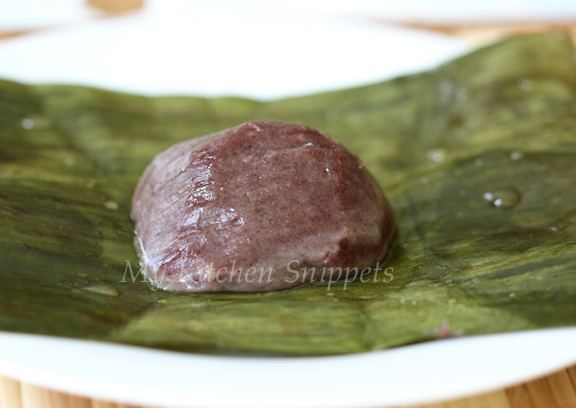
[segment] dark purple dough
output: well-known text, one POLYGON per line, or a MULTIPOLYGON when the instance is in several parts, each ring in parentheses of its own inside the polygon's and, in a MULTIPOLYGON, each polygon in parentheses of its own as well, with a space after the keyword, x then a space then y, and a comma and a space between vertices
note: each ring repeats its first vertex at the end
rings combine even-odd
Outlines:
POLYGON ((287 288, 310 282, 333 280, 374 265, 385 256, 394 231, 394 222, 391 209, 377 184, 358 158, 329 136, 306 126, 275 122, 254 121, 227 130, 178 144, 157 155, 145 171, 134 194, 132 212, 142 264, 145 272, 155 286, 166 290, 194 292, 211 291, 263 291, 287 288))

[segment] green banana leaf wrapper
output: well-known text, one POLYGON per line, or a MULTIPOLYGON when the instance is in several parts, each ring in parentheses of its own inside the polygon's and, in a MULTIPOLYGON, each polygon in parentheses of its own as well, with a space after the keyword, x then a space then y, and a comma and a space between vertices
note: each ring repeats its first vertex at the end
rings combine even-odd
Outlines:
POLYGON ((106 341, 195 352, 318 355, 362 352, 447 337, 576 325, 576 53, 570 38, 561 32, 515 37, 476 51, 432 71, 357 88, 268 102, 240 98, 146 97, 76 86, 28 85, 0 80, 0 330, 106 341), (373 279, 263 293, 177 294, 154 290, 138 272, 138 260, 133 244, 133 226, 129 217, 132 194, 140 174, 155 154, 175 143, 256 119, 303 123, 333 135, 364 161, 392 203, 399 229, 384 268, 373 279))

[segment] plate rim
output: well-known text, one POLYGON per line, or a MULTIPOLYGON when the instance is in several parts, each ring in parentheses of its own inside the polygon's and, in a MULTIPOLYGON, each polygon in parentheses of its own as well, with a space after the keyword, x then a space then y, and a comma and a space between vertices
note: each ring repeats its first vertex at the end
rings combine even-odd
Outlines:
MULTIPOLYGON (((331 356, 315 356, 315 357, 218 356, 157 349, 91 340, 0 331, 0 374, 39 386, 75 395, 123 403, 180 407, 194 403, 195 406, 208 408, 230 406, 233 403, 235 407, 368 407, 389 405, 420 404, 485 392, 527 381, 576 363, 576 349, 568 350, 566 342, 576 343, 576 326, 464 337, 421 343, 386 350, 331 356), (152 369, 177 367, 176 374, 186 373, 186 370, 208 370, 205 383, 221 375, 224 380, 238 376, 241 384, 257 384, 246 396, 258 392, 259 383, 274 387, 269 375, 284 377, 305 371, 300 379, 310 381, 310 376, 321 373, 338 386, 338 376, 344 368, 354 373, 361 370, 395 381, 385 369, 382 371, 380 364, 394 363, 401 377, 423 368, 425 373, 430 367, 408 367, 406 370, 398 366, 399 361, 410 361, 415 356, 428 356, 423 362, 429 364, 438 364, 438 356, 466 358, 465 354, 476 350, 475 365, 466 367, 451 360, 438 370, 438 377, 453 378, 450 386, 434 390, 425 386, 425 390, 402 395, 389 387, 403 384, 382 384, 382 387, 358 398, 359 385, 375 385, 379 382, 354 380, 345 392, 355 395, 351 401, 339 386, 327 394, 304 387, 305 398, 296 393, 288 394, 284 399, 271 399, 270 396, 282 391, 282 385, 272 394, 266 392, 249 400, 222 394, 214 396, 211 384, 202 384, 202 377, 191 375, 196 383, 192 395, 187 390, 145 390, 147 379, 132 377, 132 383, 110 384, 110 372, 103 372, 101 363, 108 358, 123 357, 132 364, 139 359, 147 360, 152 369), (498 345, 501 349, 499 362, 500 377, 488 380, 474 376, 490 356, 477 351, 498 345), (533 369, 506 367, 507 375, 502 376, 502 358, 512 360, 529 357, 533 359, 533 369), (545 347, 547 358, 535 358, 534 346, 545 347), (248 369, 249 375, 259 377, 254 373, 264 373, 257 381, 248 382, 242 378, 248 369), (54 364, 63 351, 69 355, 56 366, 54 364), (529 343, 529 348, 522 348, 522 343, 529 343), (472 375, 472 381, 461 379, 472 375), (206 390, 202 396, 198 387, 206 390), (454 370, 453 375, 445 371, 454 370)), ((129 373, 121 363, 114 366, 113 372, 129 373)), ((146 364, 135 365, 134 370, 144 374, 146 364)), ((237 392, 238 388, 227 386, 237 392)))

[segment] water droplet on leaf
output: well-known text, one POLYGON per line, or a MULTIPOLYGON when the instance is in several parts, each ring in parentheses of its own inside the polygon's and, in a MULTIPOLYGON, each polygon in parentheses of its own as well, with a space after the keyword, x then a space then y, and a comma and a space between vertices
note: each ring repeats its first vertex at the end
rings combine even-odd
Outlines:
POLYGON ((494 207, 504 209, 508 209, 513 208, 519 204, 521 200, 521 194, 514 189, 510 188, 506 189, 499 189, 486 192, 483 195, 484 200, 490 203, 494 207))
POLYGON ((34 128, 35 124, 34 120, 33 119, 29 117, 26 117, 21 120, 21 126, 23 129, 30 130, 34 128))
POLYGON ((522 159, 523 155, 522 152, 518 151, 512 151, 510 154, 510 159, 516 161, 522 159))
POLYGON ((436 163, 442 162, 445 158, 445 153, 443 150, 439 149, 435 149, 428 152, 427 155, 428 159, 436 163))
POLYGON ((104 207, 107 209, 112 210, 116 210, 119 208, 118 204, 114 201, 107 201, 104 203, 104 207))

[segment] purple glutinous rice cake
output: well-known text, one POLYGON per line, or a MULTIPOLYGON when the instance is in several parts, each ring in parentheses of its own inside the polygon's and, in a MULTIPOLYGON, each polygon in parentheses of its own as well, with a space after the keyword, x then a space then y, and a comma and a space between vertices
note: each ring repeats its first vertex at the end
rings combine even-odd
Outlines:
POLYGON ((303 284, 347 277, 350 272, 375 266, 386 254, 394 232, 394 221, 391 209, 378 185, 360 160, 338 142, 326 134, 302 125, 264 121, 252 121, 230 129, 180 143, 157 155, 145 170, 134 193, 132 211, 143 270, 154 286, 165 290, 183 292, 226 291, 264 291, 288 288, 303 284))

